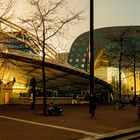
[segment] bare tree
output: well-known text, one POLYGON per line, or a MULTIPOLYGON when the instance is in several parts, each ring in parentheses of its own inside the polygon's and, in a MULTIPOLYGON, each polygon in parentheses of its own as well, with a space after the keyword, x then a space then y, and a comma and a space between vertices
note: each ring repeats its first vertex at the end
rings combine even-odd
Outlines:
POLYGON ((22 21, 30 31, 35 34, 35 37, 37 41, 37 45, 39 45, 41 49, 42 55, 42 70, 43 88, 43 92, 44 96, 43 101, 43 114, 45 117, 46 113, 46 83, 45 64, 45 58, 47 54, 47 49, 49 46, 53 46, 53 43, 50 41, 57 37, 58 41, 59 39, 65 37, 66 30, 68 30, 68 26, 72 24, 74 24, 78 22, 82 19, 81 16, 81 11, 76 13, 72 11, 71 10, 68 14, 64 13, 63 9, 66 5, 65 0, 50 0, 45 3, 45 1, 41 0, 29 0, 30 4, 33 9, 34 10, 30 13, 29 13, 27 18, 23 19, 24 18, 21 19, 22 21))
MULTIPOLYGON (((5 23, 3 27, 3 22, 5 22, 5 20, 9 19, 13 16, 14 10, 13 11, 14 2, 16 1, 12 0, 5 0, 7 1, 3 0, 0 0, 0 30, 1 30, 0 34, 2 35, 5 30, 7 29, 7 25, 6 27, 5 23)), ((7 44, 6 40, 2 39, 0 39, 0 50, 4 51, 3 50, 3 45, 5 47, 7 44)), ((4 59, 4 64, 6 62, 4 59)))
POLYGON ((134 106, 136 102, 136 92, 137 86, 136 88, 137 83, 136 78, 136 74, 139 68, 140 62, 140 55, 139 57, 140 52, 139 45, 139 41, 136 39, 132 37, 133 38, 129 38, 128 47, 127 51, 125 55, 126 59, 125 64, 125 68, 132 72, 133 73, 134 85, 133 84, 134 90, 133 88, 134 92, 134 106))
MULTIPOLYGON (((4 20, 8 20, 11 19, 14 13, 13 7, 14 5, 15 0, 14 2, 14 0, 10 0, 4 1, 6 0, 0 0, 0 30, 4 31, 8 28, 7 27, 5 24, 1 24, 6 21, 4 20)), ((3 44, 8 44, 4 41, 6 40, 0 40, 0 43, 3 44)), ((1 33, 2 35, 2 32, 1 33)))
POLYGON ((122 63, 124 63, 126 58, 124 57, 126 56, 125 53, 126 53, 128 48, 127 47, 128 42, 127 41, 129 35, 131 31, 131 27, 127 27, 122 30, 119 30, 121 31, 115 33, 115 35, 112 34, 108 35, 107 40, 109 40, 111 45, 110 44, 110 48, 109 46, 106 51, 110 59, 111 61, 112 59, 112 64, 110 65, 117 67, 118 67, 119 79, 119 86, 118 84, 119 91, 118 89, 119 93, 119 102, 121 99, 122 90, 121 92, 122 84, 122 69, 124 68, 124 64, 122 63))
POLYGON ((9 0, 5 1, 6 0, 0 0, 0 9, 1 13, 0 11, 0 17, 3 18, 7 18, 12 15, 13 11, 12 13, 12 9, 14 2, 13 0, 9 0))

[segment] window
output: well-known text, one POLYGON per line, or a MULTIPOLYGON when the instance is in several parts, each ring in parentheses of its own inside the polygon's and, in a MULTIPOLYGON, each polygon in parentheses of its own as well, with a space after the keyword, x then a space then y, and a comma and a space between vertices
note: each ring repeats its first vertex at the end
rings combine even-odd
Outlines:
POLYGON ((84 55, 85 58, 87 56, 85 52, 84 55))
POLYGON ((86 66, 83 64, 81 64, 81 67, 84 68, 86 66))
POLYGON ((69 59, 69 62, 72 62, 72 59, 69 59))
POLYGON ((75 64, 75 67, 78 67, 78 64, 75 64))
POLYGON ((76 59, 76 62, 79 62, 79 59, 76 59))
POLYGON ((77 57, 80 57, 80 54, 78 52, 77 57))
POLYGON ((73 57, 73 54, 71 52, 71 57, 73 57))
POLYGON ((80 40, 81 41, 84 39, 81 37, 80 40))
POLYGON ((86 62, 86 59, 84 58, 83 57, 82 62, 86 62))

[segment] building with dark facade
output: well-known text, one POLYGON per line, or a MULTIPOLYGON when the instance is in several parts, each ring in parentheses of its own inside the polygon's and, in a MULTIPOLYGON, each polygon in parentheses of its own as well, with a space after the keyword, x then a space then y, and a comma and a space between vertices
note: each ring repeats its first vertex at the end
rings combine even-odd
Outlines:
MULTIPOLYGON (((114 42, 115 44, 115 41, 113 41, 113 37, 118 37, 118 38, 123 34, 124 34, 124 38, 123 45, 125 44, 125 46, 129 45, 130 40, 134 40, 136 47, 137 45, 137 50, 140 50, 140 26, 134 26, 130 27, 126 26, 120 26, 116 27, 108 27, 96 29, 94 31, 94 57, 94 66, 95 70, 94 72, 96 77, 101 78, 101 79, 110 83, 115 79, 117 82, 118 78, 118 67, 115 67, 111 65, 113 61, 112 60, 109 56, 107 51, 109 47, 111 47, 114 42)), ((68 57, 68 63, 73 66, 84 70, 89 72, 89 54, 90 56, 89 49, 89 32, 85 32, 77 37, 73 43, 70 49, 70 51, 68 57)), ((127 71, 127 73, 122 72, 123 74, 123 82, 128 84, 127 85, 129 86, 129 90, 131 90, 134 84, 132 76, 129 76, 133 74, 129 71, 127 71), (129 77, 129 79, 127 78, 125 77, 129 77)), ((139 76, 137 74, 137 93, 140 93, 139 78, 138 79, 139 76)), ((120 47, 119 44, 118 47, 120 47)), ((140 73, 138 72, 137 72, 138 74, 140 73)))
POLYGON ((89 56, 89 32, 85 32, 87 33, 84 33, 76 38, 71 47, 70 50, 68 57, 68 63, 73 66, 80 68, 86 71, 87 71, 89 56))
MULTIPOLYGON (((68 57, 68 63, 72 65, 73 66, 80 68, 86 71, 87 71, 87 69, 89 61, 89 32, 85 32, 77 37, 73 43, 70 49, 70 51, 68 57)), ((100 54, 101 55, 103 49, 105 52, 106 48, 108 48, 112 44, 111 40, 111 36, 119 35, 120 33, 130 27, 124 26, 119 26, 117 27, 110 27, 95 29, 94 34, 95 38, 93 39, 95 40, 94 45, 94 49, 95 55, 94 53, 95 59, 96 62, 98 58, 100 54)), ((129 34, 127 38, 130 39, 128 38, 134 39, 137 44, 139 44, 140 42, 140 26, 132 26, 128 32, 127 34, 129 34)), ((103 58, 104 60, 107 59, 107 55, 104 53, 103 52, 104 57, 103 58)))

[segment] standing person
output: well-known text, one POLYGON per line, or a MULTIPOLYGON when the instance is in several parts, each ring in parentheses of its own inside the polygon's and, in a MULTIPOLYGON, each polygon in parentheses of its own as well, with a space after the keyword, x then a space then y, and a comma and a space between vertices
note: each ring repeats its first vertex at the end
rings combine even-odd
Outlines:
POLYGON ((74 95, 72 100, 72 104, 77 104, 77 97, 78 96, 74 95))
POLYGON ((90 101, 90 110, 91 118, 95 118, 96 104, 96 97, 95 96, 91 96, 90 101))

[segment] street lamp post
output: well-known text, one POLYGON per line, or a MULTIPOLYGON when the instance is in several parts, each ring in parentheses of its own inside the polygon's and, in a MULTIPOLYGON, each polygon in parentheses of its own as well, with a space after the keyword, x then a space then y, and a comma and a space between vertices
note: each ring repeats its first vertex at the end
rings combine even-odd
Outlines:
MULTIPOLYGON (((93 0, 90 0, 90 51, 89 49, 90 53, 90 99, 91 97, 91 96, 95 96, 95 90, 94 75, 94 20, 93 15, 94 17, 94 11, 93 13, 94 10, 93 9, 94 5, 93 0)), ((91 101, 90 102, 91 104, 91 101)))
POLYGON ((93 11, 93 0, 90 0, 90 96, 93 95, 94 95, 94 27, 93 29, 94 24, 93 11))

